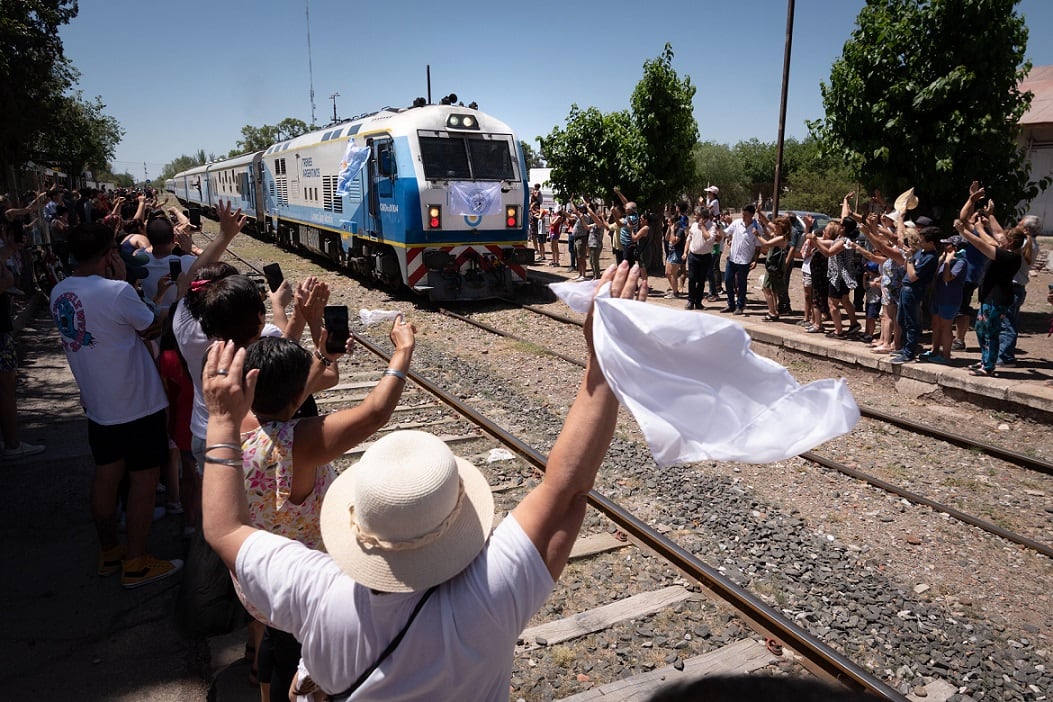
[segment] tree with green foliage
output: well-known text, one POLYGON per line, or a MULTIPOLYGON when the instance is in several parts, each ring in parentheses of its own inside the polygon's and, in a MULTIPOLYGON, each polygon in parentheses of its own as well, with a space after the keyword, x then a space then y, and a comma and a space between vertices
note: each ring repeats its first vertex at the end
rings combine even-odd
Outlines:
POLYGON ((742 163, 729 145, 706 141, 695 145, 692 156, 696 166, 696 171, 700 176, 698 181, 692 189, 691 195, 696 198, 702 194, 706 186, 715 185, 720 189, 720 199, 723 207, 737 207, 751 200, 751 189, 744 174, 742 163))
POLYGON ((632 117, 641 138, 642 152, 639 157, 646 166, 641 175, 641 199, 652 204, 673 202, 697 181, 695 162, 690 156, 699 138, 698 126, 693 113, 693 100, 696 90, 688 75, 681 79, 671 65, 674 55, 671 45, 667 43, 661 55, 644 63, 642 79, 637 84, 631 97, 632 117))
POLYGON ((832 68, 829 82, 821 85, 826 117, 809 124, 812 133, 847 165, 861 182, 893 194, 914 186, 925 210, 955 212, 974 178, 988 186, 1002 217, 1010 215, 1019 201, 1032 199, 1046 184, 1030 182, 1025 157, 1017 143, 1019 120, 1030 104, 1031 94, 1020 92, 1018 85, 1031 68, 1024 58, 1028 34, 1023 18, 1014 10, 1018 0, 869 0, 857 17, 857 25, 832 68))
POLYGON ((93 101, 86 101, 79 90, 58 99, 47 116, 46 130, 40 137, 37 147, 38 158, 56 165, 75 178, 86 170, 103 171, 114 154, 124 132, 115 118, 106 115, 103 111, 105 107, 98 95, 93 101))
POLYGON ((545 167, 545 162, 541 157, 539 152, 534 149, 528 142, 521 140, 519 141, 523 154, 527 169, 541 168, 545 167))
POLYGON ((184 154, 178 157, 164 166, 158 179, 161 183, 171 178, 177 173, 205 164, 209 160, 215 159, 208 159, 203 149, 199 149, 195 154, 191 155, 184 154))
POLYGON ((3 178, 14 181, 14 170, 35 156, 33 150, 50 123, 48 116, 75 81, 75 73, 64 55, 59 29, 78 14, 77 0, 22 0, 11 2, 0 2, 0 102, 4 115, 0 122, 0 172, 3 178))
POLYGON ((263 125, 259 126, 249 125, 243 126, 241 130, 242 138, 236 142, 236 148, 231 150, 227 156, 231 157, 246 153, 263 150, 276 143, 299 136, 310 131, 310 127, 303 121, 295 118, 286 118, 275 125, 263 125))
POLYGON ((572 104, 564 128, 556 128, 541 143, 541 151, 546 162, 553 168, 549 181, 557 200, 565 202, 575 195, 611 199, 613 185, 623 183, 623 189, 632 192, 638 186, 638 182, 626 186, 626 173, 631 167, 628 155, 633 149, 627 145, 639 140, 627 111, 605 114, 592 107, 582 110, 576 104, 572 104))
POLYGON ((541 141, 541 156, 553 170, 550 181, 559 199, 567 199, 573 195, 598 196, 610 201, 613 186, 617 185, 644 208, 657 207, 674 199, 697 182, 695 163, 690 156, 698 138, 698 129, 692 113, 692 101, 695 91, 689 78, 680 79, 671 65, 673 56, 672 48, 668 44, 660 57, 644 63, 644 74, 631 96, 631 110, 605 114, 593 107, 584 109, 572 104, 564 128, 557 127, 541 141))

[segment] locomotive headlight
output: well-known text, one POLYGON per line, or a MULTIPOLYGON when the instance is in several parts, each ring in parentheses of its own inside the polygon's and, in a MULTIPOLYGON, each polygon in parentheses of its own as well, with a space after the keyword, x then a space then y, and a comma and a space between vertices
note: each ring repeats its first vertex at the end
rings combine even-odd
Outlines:
POLYGON ((440 227, 441 221, 441 207, 437 205, 429 205, 428 210, 428 225, 430 229, 436 229, 440 227))
POLYGON ((517 228, 519 225, 519 206, 506 206, 506 228, 517 228))
POLYGON ((473 115, 461 114, 450 114, 446 121, 447 128, 460 129, 479 130, 478 120, 473 115))

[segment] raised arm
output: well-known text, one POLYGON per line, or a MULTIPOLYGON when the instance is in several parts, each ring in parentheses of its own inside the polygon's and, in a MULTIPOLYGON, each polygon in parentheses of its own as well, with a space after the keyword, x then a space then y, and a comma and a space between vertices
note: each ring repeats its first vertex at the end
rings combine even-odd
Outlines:
MULTIPOLYGON (((585 335, 589 352, 584 378, 558 438, 550 453, 542 482, 511 512, 540 553, 553 579, 558 579, 565 565, 584 518, 588 491, 592 489, 598 469, 608 449, 616 423, 618 403, 599 366, 592 343, 592 313, 585 323, 585 335)), ((607 268, 601 279, 601 284, 611 281, 611 296, 627 299, 647 300, 647 284, 636 265, 631 270, 626 261, 619 266, 607 268)))
POLYGON ((197 272, 201 267, 218 261, 234 238, 241 230, 247 221, 247 216, 243 214, 240 208, 233 212, 230 201, 220 200, 217 210, 220 224, 220 234, 208 244, 191 267, 178 293, 180 300, 186 293, 185 287, 194 280, 197 272))
POLYGON ((841 207, 841 213, 840 217, 843 218, 851 216, 852 212, 850 203, 850 199, 855 195, 855 190, 847 194, 843 199, 841 207))
POLYGON ((959 218, 964 222, 968 222, 974 213, 976 204, 985 194, 984 189, 980 187, 979 182, 975 180, 971 182, 969 189, 969 194, 959 213, 959 218))
POLYGON ((246 351, 229 341, 214 343, 208 352, 202 375, 203 392, 209 411, 206 439, 205 463, 202 494, 203 530, 205 538, 230 570, 234 571, 237 554, 244 542, 256 529, 250 526, 244 479, 240 432, 241 423, 251 407, 258 370, 252 370, 242 379, 246 351))
POLYGON ((614 186, 613 190, 622 203, 623 209, 630 201, 626 197, 621 191, 619 186, 614 186))
POLYGON ((955 230, 964 237, 989 259, 993 260, 996 254, 997 246, 993 241, 986 237, 979 236, 973 232, 969 226, 964 223, 961 219, 956 219, 954 223, 955 230))
POLYGON ((373 434, 388 422, 397 405, 405 386, 405 375, 409 368, 415 344, 415 329, 401 314, 394 320, 390 333, 390 338, 395 348, 386 370, 375 387, 359 405, 325 416, 301 420, 296 427, 293 453, 294 465, 318 466, 336 459, 348 450, 373 434))

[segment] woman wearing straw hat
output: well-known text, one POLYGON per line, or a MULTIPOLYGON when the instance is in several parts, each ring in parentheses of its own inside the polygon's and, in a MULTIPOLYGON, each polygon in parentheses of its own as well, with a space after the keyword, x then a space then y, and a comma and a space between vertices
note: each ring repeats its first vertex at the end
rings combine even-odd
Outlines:
MULTIPOLYGON (((247 598, 274 623, 303 641, 303 661, 320 689, 343 700, 358 689, 371 699, 431 700, 442 699, 507 700, 515 641, 524 626, 547 598, 564 567, 585 514, 586 498, 614 433, 618 404, 591 349, 591 315, 584 328, 590 352, 583 382, 549 458, 545 478, 492 533, 493 501, 487 481, 472 464, 453 455, 441 440, 424 432, 398 431, 379 440, 329 488, 322 506, 321 529, 328 555, 248 526, 238 427, 252 402, 258 372, 243 373, 245 354, 231 343, 215 345, 209 352, 203 379, 210 412, 204 490, 204 530, 209 542, 240 581, 247 598)), ((611 296, 646 300, 647 286, 638 269, 625 263, 608 269, 600 280, 611 283, 611 296)))

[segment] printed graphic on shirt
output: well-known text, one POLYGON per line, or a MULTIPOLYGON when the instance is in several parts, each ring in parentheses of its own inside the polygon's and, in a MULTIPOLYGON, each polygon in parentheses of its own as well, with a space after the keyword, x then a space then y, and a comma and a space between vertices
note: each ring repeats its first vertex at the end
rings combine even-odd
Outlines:
POLYGON ((66 292, 57 298, 52 307, 53 316, 62 338, 63 345, 67 351, 75 352, 80 350, 83 346, 91 346, 95 345, 95 339, 86 329, 84 309, 78 297, 73 292, 66 292))

